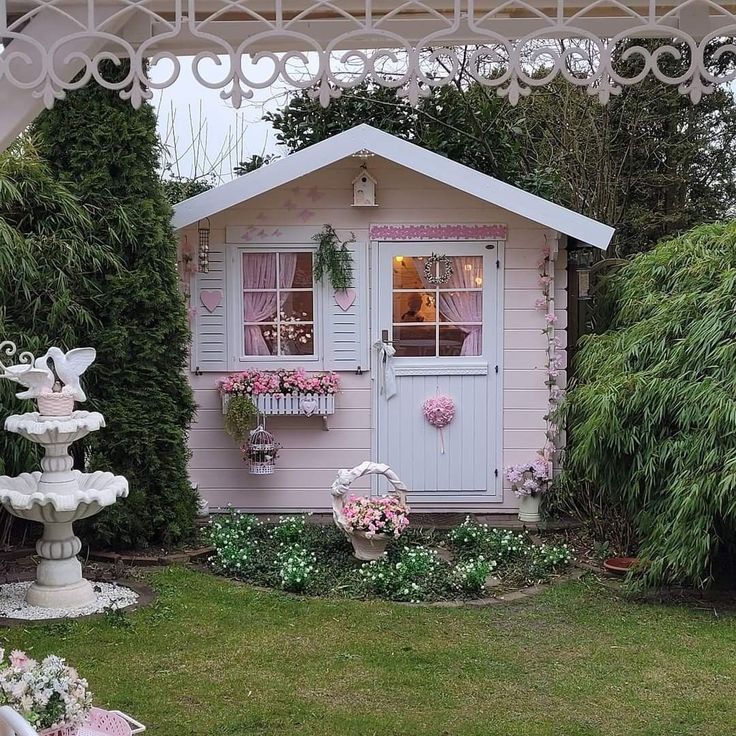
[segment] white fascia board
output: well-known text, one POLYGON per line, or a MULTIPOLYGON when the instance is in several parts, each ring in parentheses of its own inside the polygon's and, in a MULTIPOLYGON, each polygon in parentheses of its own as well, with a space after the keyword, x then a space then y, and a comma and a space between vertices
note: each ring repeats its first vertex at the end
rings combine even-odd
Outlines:
POLYGON ((281 159, 215 188, 178 203, 174 208, 173 227, 179 229, 255 197, 343 159, 368 146, 360 142, 363 127, 370 130, 370 126, 358 126, 319 143, 291 154, 281 159))
POLYGON ((614 232, 611 227, 525 191, 406 141, 398 140, 401 145, 394 145, 397 139, 377 129, 370 128, 366 136, 371 143, 367 148, 397 163, 487 202, 574 237, 583 242, 602 249, 607 249, 614 232), (391 153, 385 153, 388 142, 391 146, 391 153))
POLYGON ((309 147, 209 191, 179 203, 174 209, 173 227, 179 229, 299 178, 362 150, 366 150, 482 200, 574 237, 583 242, 602 249, 607 248, 614 233, 613 228, 560 206, 385 132, 364 124, 309 147))

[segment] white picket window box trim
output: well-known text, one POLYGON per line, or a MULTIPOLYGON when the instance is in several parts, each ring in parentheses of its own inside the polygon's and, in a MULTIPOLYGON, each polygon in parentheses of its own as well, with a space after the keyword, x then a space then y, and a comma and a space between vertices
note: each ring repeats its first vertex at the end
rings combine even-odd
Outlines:
MULTIPOLYGON (((252 397, 259 414, 266 416, 321 416, 324 423, 324 428, 328 429, 326 417, 335 413, 335 395, 311 394, 300 393, 287 395, 271 394, 262 394, 252 397)), ((224 393, 221 397, 222 401, 222 411, 225 415, 230 395, 224 393)))

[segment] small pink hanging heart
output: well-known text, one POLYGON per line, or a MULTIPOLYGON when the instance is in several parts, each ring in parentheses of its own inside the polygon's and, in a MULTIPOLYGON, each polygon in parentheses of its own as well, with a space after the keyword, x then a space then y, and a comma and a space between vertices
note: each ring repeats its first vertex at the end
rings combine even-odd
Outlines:
POLYGON ((347 311, 355 302, 357 294, 356 289, 352 288, 344 290, 335 291, 334 296, 336 304, 344 311, 347 311))
POLYGON ((210 313, 214 312, 221 303, 223 294, 221 290, 202 290, 200 293, 200 300, 202 304, 210 313))
POLYGON ((300 402, 300 408, 301 412, 307 416, 311 416, 317 410, 318 406, 318 401, 314 399, 307 398, 303 398, 300 402))

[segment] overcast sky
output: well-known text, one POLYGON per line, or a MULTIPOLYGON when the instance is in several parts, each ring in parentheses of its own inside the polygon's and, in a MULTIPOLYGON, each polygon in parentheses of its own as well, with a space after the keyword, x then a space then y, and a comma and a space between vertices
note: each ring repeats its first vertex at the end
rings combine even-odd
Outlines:
MULTIPOLYGON (((212 171, 222 182, 231 178, 232 167, 245 158, 257 154, 281 152, 271 126, 261 120, 265 111, 278 109, 286 103, 286 93, 283 84, 271 89, 255 90, 253 100, 244 101, 239 110, 235 110, 230 102, 220 98, 220 90, 207 89, 195 79, 191 71, 191 57, 181 57, 181 74, 172 86, 155 92, 153 101, 158 113, 158 129, 167 150, 172 173, 188 177, 201 175, 212 171)), ((170 68, 163 63, 150 71, 153 81, 167 78, 170 68)), ((208 79, 215 79, 217 75, 214 64, 208 70, 204 64, 200 67, 208 79)))

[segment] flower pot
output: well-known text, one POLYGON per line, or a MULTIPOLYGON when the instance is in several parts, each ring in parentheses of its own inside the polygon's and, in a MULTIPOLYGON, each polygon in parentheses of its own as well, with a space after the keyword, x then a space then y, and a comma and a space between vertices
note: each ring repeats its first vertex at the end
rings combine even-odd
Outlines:
POLYGON ((60 393, 50 393, 48 394, 37 396, 37 403, 39 412, 42 416, 57 417, 62 417, 71 416, 74 409, 74 397, 60 393))
POLYGON ((527 495, 519 497, 519 506, 518 517, 521 522, 536 523, 541 520, 541 516, 539 512, 539 508, 541 500, 541 495, 538 494, 534 495, 527 495))
POLYGON ((388 536, 384 534, 377 534, 370 537, 363 531, 354 531, 349 535, 354 551, 354 555, 358 560, 365 561, 377 560, 383 555, 390 540, 388 536))

